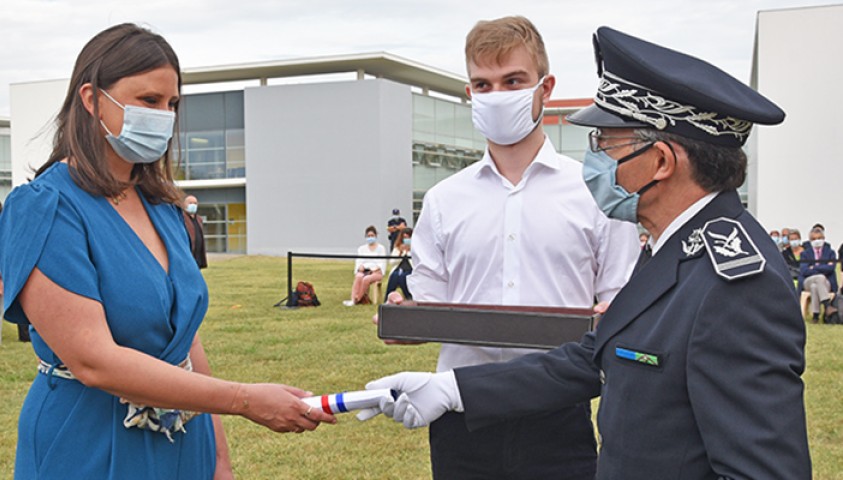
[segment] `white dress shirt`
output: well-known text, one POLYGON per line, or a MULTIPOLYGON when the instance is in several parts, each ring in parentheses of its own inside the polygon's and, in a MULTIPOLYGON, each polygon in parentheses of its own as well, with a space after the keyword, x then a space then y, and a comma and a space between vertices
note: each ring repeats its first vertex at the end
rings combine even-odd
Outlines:
MULTIPOLYGON (((634 224, 608 219, 599 209, 583 181, 581 164, 556 152, 547 138, 544 144, 518 184, 513 185, 499 173, 487 150, 483 159, 439 183, 427 192, 412 242, 413 273, 408 277, 408 286, 417 301, 503 305, 556 306, 590 308, 595 298, 609 302, 627 281, 639 252, 638 234, 634 224)), ((443 344, 437 370, 444 371, 457 367, 509 360, 537 350, 492 348, 443 344)))

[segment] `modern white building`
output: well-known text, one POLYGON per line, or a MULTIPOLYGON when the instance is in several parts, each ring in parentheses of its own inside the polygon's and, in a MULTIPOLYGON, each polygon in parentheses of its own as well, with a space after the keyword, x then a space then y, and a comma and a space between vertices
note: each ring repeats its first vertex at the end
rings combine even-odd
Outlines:
POLYGON ((0 117, 0 199, 5 199, 11 189, 12 184, 11 177, 12 160, 11 159, 11 123, 9 117, 0 117))
MULTIPOLYGON (((362 242, 364 227, 375 224, 385 242, 385 225, 392 209, 398 207, 411 224, 417 218, 425 192, 435 183, 482 157, 485 141, 472 126, 470 106, 465 99, 465 77, 383 52, 186 69, 179 125, 180 163, 176 175, 183 190, 199 197, 209 251, 283 255, 287 252, 349 253, 362 242)), ((784 108, 788 116, 783 126, 757 127, 746 148, 750 156, 748 182, 740 191, 745 203, 767 228, 798 227, 804 234, 816 221, 825 224, 829 240, 843 239, 843 215, 837 214, 836 180, 843 177, 843 163, 837 157, 843 138, 835 135, 843 122, 836 113, 842 101, 831 92, 843 79, 843 30, 843 5, 759 12, 751 84, 784 108)), ((4 198, 10 186, 26 182, 49 155, 53 133, 52 123, 67 90, 68 80, 46 80, 11 85, 11 130, 9 119, 0 119, 0 198, 4 198)), ((568 124, 563 116, 591 103, 591 99, 553 100, 545 112, 544 129, 559 152, 581 160, 586 146, 586 129, 568 124)))
POLYGON ((751 85, 776 102, 786 113, 786 120, 781 126, 756 128, 751 146, 752 156, 749 173, 749 208, 768 229, 777 229, 785 226, 800 228, 804 239, 812 225, 819 222, 825 226, 827 239, 836 249, 843 238, 843 198, 841 184, 843 177, 843 99, 836 91, 843 82, 843 5, 822 6, 758 12, 751 85))
MULTIPOLYGON (((386 242, 385 225, 395 207, 412 223, 418 215, 424 193, 438 181, 481 158, 486 142, 472 126, 470 107, 465 100, 466 78, 386 53, 373 53, 188 69, 183 72, 186 93, 180 106, 181 163, 176 175, 182 188, 200 199, 200 214, 204 216, 209 251, 280 255, 290 252, 351 253, 363 240, 365 227, 375 225, 381 232, 381 242, 386 242), (251 86, 232 86, 231 82, 251 82, 251 86)), ((11 85, 13 184, 23 184, 46 159, 52 138, 52 122, 67 90, 68 80, 53 80, 11 85)), ((558 150, 581 160, 586 144, 585 129, 565 123, 561 116, 589 104, 590 100, 554 101, 546 113, 544 128, 558 150)))

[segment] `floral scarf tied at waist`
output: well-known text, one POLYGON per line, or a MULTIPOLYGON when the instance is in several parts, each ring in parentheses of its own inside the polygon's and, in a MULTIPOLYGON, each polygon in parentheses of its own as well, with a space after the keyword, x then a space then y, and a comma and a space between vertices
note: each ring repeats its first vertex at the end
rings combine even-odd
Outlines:
MULTIPOLYGON (((184 426, 199 413, 184 410, 160 408, 136 404, 124 398, 120 398, 120 404, 127 404, 127 413, 123 421, 124 428, 136 428, 163 433, 172 444, 174 442, 172 434, 179 431, 186 433, 184 426)), ((50 377, 56 377, 71 380, 78 380, 64 365, 51 365, 41 360, 38 367, 38 371, 50 377)), ((194 370, 189 356, 178 366, 190 372, 194 370)))

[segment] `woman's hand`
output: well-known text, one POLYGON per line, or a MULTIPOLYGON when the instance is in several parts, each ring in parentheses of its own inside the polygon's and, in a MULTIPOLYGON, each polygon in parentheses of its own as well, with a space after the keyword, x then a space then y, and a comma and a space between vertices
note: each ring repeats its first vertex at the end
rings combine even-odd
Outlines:
POLYGON ((337 419, 332 415, 326 414, 320 409, 311 408, 299 399, 312 394, 294 387, 278 384, 242 384, 235 397, 234 411, 254 422, 264 426, 276 432, 288 432, 301 433, 306 430, 314 431, 321 422, 335 424, 337 419))

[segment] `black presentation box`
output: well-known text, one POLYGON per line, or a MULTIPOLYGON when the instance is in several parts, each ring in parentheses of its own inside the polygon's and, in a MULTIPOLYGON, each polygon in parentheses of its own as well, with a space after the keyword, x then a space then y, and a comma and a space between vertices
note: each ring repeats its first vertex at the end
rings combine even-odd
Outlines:
POLYGON ((572 308, 426 303, 405 302, 401 305, 383 304, 379 306, 378 336, 382 339, 454 343, 483 346, 552 349, 564 343, 580 340, 582 336, 594 327, 596 316, 591 309, 572 308))

